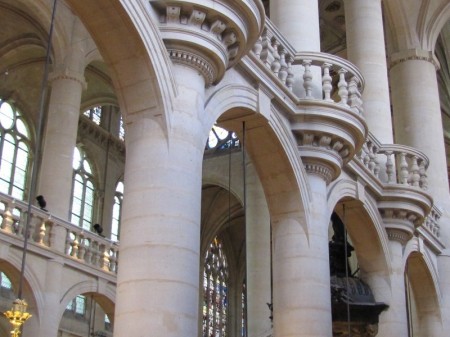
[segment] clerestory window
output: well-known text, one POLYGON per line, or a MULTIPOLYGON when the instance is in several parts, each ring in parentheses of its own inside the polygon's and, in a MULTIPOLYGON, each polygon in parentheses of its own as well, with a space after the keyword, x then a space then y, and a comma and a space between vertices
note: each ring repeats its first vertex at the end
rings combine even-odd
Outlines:
POLYGON ((18 199, 24 199, 25 195, 26 184, 29 165, 30 149, 30 138, 28 128, 20 112, 14 106, 7 102, 0 99, 0 188, 0 192, 6 193, 18 199))
POLYGON ((93 223, 94 210, 95 192, 94 178, 91 166, 84 151, 77 147, 74 149, 73 168, 74 172, 73 177, 71 216, 71 222, 87 230, 91 230, 93 223))
POLYGON ((66 310, 75 314, 79 315, 84 316, 86 311, 86 297, 82 295, 78 295, 67 304, 66 310))
POLYGON ((112 219, 111 232, 111 237, 110 237, 112 241, 118 241, 119 239, 119 234, 121 218, 122 206, 124 187, 124 186, 123 182, 118 182, 115 193, 112 219))
POLYGON ((96 124, 99 125, 100 125, 101 122, 102 108, 101 106, 97 106, 85 111, 83 114, 96 124))
POLYGON ((226 257, 223 250, 222 244, 217 237, 210 244, 206 254, 205 259, 203 278, 203 337, 227 337, 227 332, 228 295, 228 269, 226 257))

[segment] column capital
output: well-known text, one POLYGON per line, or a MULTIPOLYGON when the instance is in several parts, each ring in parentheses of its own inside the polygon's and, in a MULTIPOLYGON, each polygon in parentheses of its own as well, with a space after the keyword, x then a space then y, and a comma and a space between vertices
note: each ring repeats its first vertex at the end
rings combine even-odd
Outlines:
POLYGON ((389 69, 391 69, 397 65, 404 62, 412 60, 416 60, 425 61, 430 63, 434 66, 436 70, 440 70, 440 64, 437 58, 432 51, 429 51, 415 48, 417 49, 410 49, 393 53, 389 58, 389 69))
POLYGON ((69 69, 66 67, 55 67, 55 68, 49 75, 49 82, 53 83, 56 79, 57 80, 63 79, 70 80, 80 83, 81 86, 84 91, 87 87, 87 83, 83 74, 69 69))

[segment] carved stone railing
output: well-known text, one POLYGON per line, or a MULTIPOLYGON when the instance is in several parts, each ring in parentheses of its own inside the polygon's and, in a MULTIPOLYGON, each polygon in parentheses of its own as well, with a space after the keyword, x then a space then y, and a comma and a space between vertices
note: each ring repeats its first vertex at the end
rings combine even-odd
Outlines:
POLYGON ((404 145, 394 144, 380 144, 373 135, 369 135, 357 158, 371 173, 383 183, 392 184, 399 184, 412 186, 427 190, 428 186, 427 175, 427 170, 429 163, 428 158, 421 152, 413 148, 404 145))
MULTIPOLYGON (((52 250, 56 253, 63 254, 68 258, 81 263, 94 267, 107 272, 113 273, 117 273, 118 249, 117 244, 101 236, 53 216, 47 212, 32 206, 28 232, 29 233, 28 242, 41 247, 52 250)), ((25 236, 25 230, 26 216, 28 209, 28 204, 4 194, 0 194, 0 215, 1 219, 0 232, 23 240, 25 236)))
POLYGON ((331 54, 316 52, 296 52, 271 22, 267 19, 263 33, 254 46, 252 52, 253 57, 263 63, 274 79, 291 92, 294 92, 294 82, 295 78, 300 78, 303 82, 304 95, 300 97, 295 93, 296 99, 321 99, 328 102, 333 102, 342 104, 361 114, 363 110, 361 97, 364 86, 364 81, 362 76, 358 69, 352 64, 346 60, 331 54), (320 81, 322 93, 322 97, 313 97, 313 82, 317 80, 313 77, 316 72, 312 71, 313 66, 321 67, 321 76, 320 81), (302 67, 293 67, 299 65, 302 67))

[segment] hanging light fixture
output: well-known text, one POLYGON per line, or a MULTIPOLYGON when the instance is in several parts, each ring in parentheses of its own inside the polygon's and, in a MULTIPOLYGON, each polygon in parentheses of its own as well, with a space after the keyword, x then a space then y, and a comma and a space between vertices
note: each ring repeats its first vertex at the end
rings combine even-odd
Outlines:
MULTIPOLYGON (((5 316, 13 326, 13 330, 11 332, 11 337, 19 337, 23 325, 32 315, 27 312, 28 303, 22 297, 26 257, 29 234, 29 230, 31 217, 31 208, 33 197, 35 193, 35 188, 37 177, 37 166, 40 158, 39 154, 44 118, 44 104, 46 93, 48 78, 48 69, 50 61, 50 57, 51 45, 54 23, 57 0, 54 0, 50 27, 46 52, 46 56, 44 72, 41 85, 39 112, 38 125, 36 134, 35 153, 33 160, 33 164, 31 168, 31 177, 29 194, 28 199, 28 205, 24 230, 24 238, 23 251, 17 299, 14 300, 11 310, 4 312, 5 316)), ((41 201, 38 199, 39 205, 42 209, 46 206, 42 204, 43 197, 41 201)))

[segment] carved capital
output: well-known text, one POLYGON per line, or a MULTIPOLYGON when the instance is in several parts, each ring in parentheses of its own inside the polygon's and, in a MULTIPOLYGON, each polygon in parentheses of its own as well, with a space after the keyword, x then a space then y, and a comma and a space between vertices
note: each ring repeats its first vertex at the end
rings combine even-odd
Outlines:
POLYGON ((412 60, 417 60, 429 62, 433 64, 437 71, 441 68, 438 60, 433 52, 425 50, 415 49, 411 49, 409 50, 403 51, 395 53, 390 57, 390 62, 389 67, 390 69, 401 63, 406 62, 412 60))
POLYGON ((307 173, 310 174, 318 176, 325 180, 326 184, 328 185, 332 180, 335 175, 335 170, 329 165, 324 162, 306 159, 305 161, 304 159, 304 166, 307 173))
POLYGON ((199 71, 203 76, 207 85, 211 85, 217 76, 217 70, 211 62, 196 54, 187 51, 171 49, 168 49, 169 55, 171 59, 174 63, 182 64, 193 68, 199 71))
POLYGON ((409 210, 401 209, 388 208, 384 209, 381 209, 380 212, 383 218, 385 228, 387 232, 389 239, 392 240, 397 241, 404 245, 411 239, 414 233, 415 228, 420 224, 421 218, 418 214, 409 210))
POLYGON ((81 85, 82 89, 82 90, 86 90, 87 86, 87 82, 86 82, 83 74, 81 73, 76 72, 66 68, 56 68, 53 72, 49 74, 49 82, 53 82, 56 80, 69 80, 77 82, 81 85))

